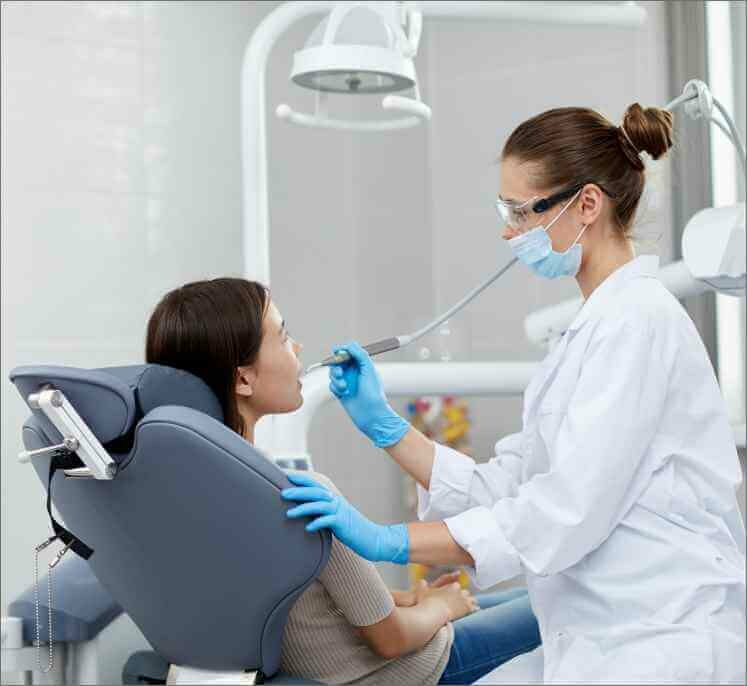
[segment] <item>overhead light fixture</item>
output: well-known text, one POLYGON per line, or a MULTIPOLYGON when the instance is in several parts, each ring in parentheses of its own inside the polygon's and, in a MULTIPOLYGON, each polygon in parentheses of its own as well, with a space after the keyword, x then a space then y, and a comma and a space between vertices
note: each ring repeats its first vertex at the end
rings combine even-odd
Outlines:
POLYGON ((432 110, 420 100, 414 61, 422 29, 422 15, 408 3, 385 1, 371 2, 339 2, 314 29, 302 49, 294 54, 291 76, 293 83, 317 92, 316 112, 314 116, 295 112, 287 105, 280 105, 276 111, 279 117, 304 125, 353 130, 388 130, 412 126, 430 118, 432 110), (383 108, 402 111, 414 116, 394 120, 350 121, 332 119, 326 116, 326 98, 328 94, 381 94, 386 96, 382 102, 383 108), (409 89, 414 89, 414 98, 391 95, 409 89))

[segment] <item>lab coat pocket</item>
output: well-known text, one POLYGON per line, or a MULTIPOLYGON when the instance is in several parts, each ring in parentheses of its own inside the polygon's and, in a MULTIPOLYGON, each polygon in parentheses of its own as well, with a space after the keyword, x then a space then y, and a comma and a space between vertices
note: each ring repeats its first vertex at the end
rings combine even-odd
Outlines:
POLYGON ((563 378, 557 378, 547 390, 544 396, 539 403, 536 412, 537 423, 544 438, 553 441, 560 425, 567 413, 574 389, 574 380, 566 378, 566 374, 563 378))

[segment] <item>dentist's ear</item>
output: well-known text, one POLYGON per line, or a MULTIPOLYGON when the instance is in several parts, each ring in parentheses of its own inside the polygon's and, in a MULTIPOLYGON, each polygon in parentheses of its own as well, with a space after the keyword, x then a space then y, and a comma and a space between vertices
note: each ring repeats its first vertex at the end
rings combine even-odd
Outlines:
POLYGON ((581 223, 587 226, 595 222, 601 213, 604 200, 604 194, 600 188, 595 184, 590 183, 583 188, 579 196, 578 203, 581 223))
POLYGON ((236 373, 236 394, 247 397, 253 396, 253 389, 256 382, 256 371, 250 366, 245 367, 238 367, 236 373))

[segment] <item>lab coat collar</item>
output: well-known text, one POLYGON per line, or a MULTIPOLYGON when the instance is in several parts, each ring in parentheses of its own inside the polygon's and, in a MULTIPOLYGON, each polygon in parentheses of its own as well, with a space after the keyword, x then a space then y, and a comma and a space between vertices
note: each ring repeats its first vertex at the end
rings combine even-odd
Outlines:
POLYGON ((598 316, 601 312, 606 310, 609 303, 625 286, 630 281, 637 278, 656 278, 659 270, 659 257, 655 255, 643 255, 635 258, 612 273, 596 288, 585 302, 569 327, 568 331, 575 331, 579 329, 588 321, 598 316))

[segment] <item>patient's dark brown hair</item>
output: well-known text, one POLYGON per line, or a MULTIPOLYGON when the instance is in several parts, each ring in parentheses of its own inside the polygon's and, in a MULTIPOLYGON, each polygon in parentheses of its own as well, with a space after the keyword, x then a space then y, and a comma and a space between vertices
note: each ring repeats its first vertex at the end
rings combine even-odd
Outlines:
POLYGON ((145 358, 147 362, 165 365, 188 371, 202 379, 215 393, 222 407, 226 425, 243 436, 243 421, 238 411, 235 392, 237 367, 253 364, 256 360, 262 341, 262 322, 270 300, 268 289, 259 283, 238 278, 227 277, 189 283, 166 294, 155 308, 148 322, 145 358))

